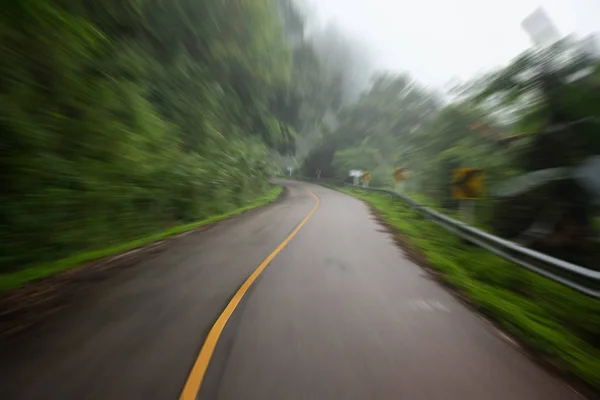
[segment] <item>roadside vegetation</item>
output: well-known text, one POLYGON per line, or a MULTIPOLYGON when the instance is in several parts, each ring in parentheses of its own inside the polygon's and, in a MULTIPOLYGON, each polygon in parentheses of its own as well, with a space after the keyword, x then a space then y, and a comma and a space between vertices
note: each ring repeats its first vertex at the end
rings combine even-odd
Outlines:
POLYGON ((163 231, 103 249, 75 254, 60 260, 34 265, 13 272, 0 275, 0 293, 17 288, 29 282, 40 279, 95 260, 112 256, 168 238, 172 236, 197 229, 273 202, 281 195, 283 188, 278 185, 273 185, 264 195, 257 198, 242 207, 198 221, 175 226, 163 231))
POLYGON ((453 287, 485 313, 500 323, 506 330, 537 351, 547 360, 565 372, 578 376, 595 387, 600 388, 600 301, 592 299, 502 259, 483 249, 465 244, 460 238, 422 217, 391 195, 369 192, 360 189, 337 188, 342 191, 367 202, 377 213, 383 222, 399 231, 401 241, 407 242, 422 254, 430 267, 439 272, 442 280, 453 287))

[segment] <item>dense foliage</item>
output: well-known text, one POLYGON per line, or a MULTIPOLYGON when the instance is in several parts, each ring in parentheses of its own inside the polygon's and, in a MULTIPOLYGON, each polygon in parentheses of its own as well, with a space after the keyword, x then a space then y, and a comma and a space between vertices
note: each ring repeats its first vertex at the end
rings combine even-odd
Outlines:
MULTIPOLYGON (((2 137, 0 164, 3 185, 0 191, 0 269, 8 271, 33 262, 50 260, 128 240, 187 221, 196 220, 242 205, 264 192, 269 177, 288 166, 303 167, 304 175, 345 178, 351 168, 372 170, 374 186, 391 186, 391 170, 399 165, 409 171, 405 189, 425 195, 443 207, 456 207, 449 195, 449 171, 457 167, 485 168, 488 194, 520 174, 543 168, 575 164, 600 151, 596 127, 583 126, 562 134, 534 134, 550 126, 600 114, 598 65, 582 57, 569 57, 569 43, 562 43, 546 51, 528 51, 502 70, 474 82, 452 102, 404 74, 372 73, 365 47, 334 26, 316 27, 294 0, 184 0, 64 1, 44 2, 25 0, 7 4, 0 18, 0 130, 2 137), (568 76, 593 67, 597 71, 573 82, 568 76)), ((533 222, 525 220, 506 229, 519 232, 533 222)))
POLYGON ((335 92, 322 73, 316 49, 305 38, 303 16, 290 1, 128 0, 95 2, 86 0, 49 2, 25 0, 6 3, 0 16, 0 130, 2 137, 0 168, 2 176, 0 223, 1 270, 8 271, 33 262, 56 259, 76 252, 96 249, 185 222, 200 219, 244 204, 264 192, 277 167, 273 162, 273 153, 294 154, 297 132, 304 132, 336 101, 323 94, 335 92))

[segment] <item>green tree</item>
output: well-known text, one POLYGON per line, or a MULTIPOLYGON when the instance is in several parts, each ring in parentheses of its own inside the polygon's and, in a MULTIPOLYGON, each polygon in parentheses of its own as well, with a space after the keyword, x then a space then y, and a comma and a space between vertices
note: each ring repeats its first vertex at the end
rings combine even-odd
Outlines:
POLYGON ((600 97, 593 87, 595 61, 579 51, 575 43, 565 39, 548 48, 534 49, 525 52, 505 68, 485 78, 475 99, 480 101, 494 96, 502 104, 516 105, 519 130, 534 133, 519 156, 519 165, 530 174, 505 183, 502 200, 496 211, 496 228, 500 233, 548 251, 579 246, 591 235, 591 213, 593 198, 577 182, 572 173, 559 168, 575 167, 592 155, 600 154, 600 140, 597 134, 598 124, 591 118, 600 116, 600 97))
POLYGON ((264 192, 274 168, 272 152, 294 153, 302 105, 312 98, 305 86, 319 86, 303 76, 317 75, 309 43, 302 49, 290 45, 283 34, 286 23, 275 0, 231 1, 185 0, 64 1, 44 2, 26 0, 8 3, 0 16, 0 129, 2 136, 0 163, 3 185, 0 194, 0 236, 1 272, 20 268, 28 264, 57 259, 77 252, 97 249, 153 232, 186 221, 203 218, 243 204, 264 192))
POLYGON ((336 176, 343 179, 351 168, 374 168, 382 167, 387 170, 389 183, 391 176, 391 171, 401 154, 409 150, 412 135, 431 119, 439 109, 440 103, 436 95, 427 91, 406 75, 380 74, 374 76, 370 89, 354 104, 347 106, 339 113, 337 127, 330 135, 326 136, 305 161, 305 172, 312 175, 316 169, 323 170, 323 176, 336 176), (358 157, 353 167, 350 155, 358 157))

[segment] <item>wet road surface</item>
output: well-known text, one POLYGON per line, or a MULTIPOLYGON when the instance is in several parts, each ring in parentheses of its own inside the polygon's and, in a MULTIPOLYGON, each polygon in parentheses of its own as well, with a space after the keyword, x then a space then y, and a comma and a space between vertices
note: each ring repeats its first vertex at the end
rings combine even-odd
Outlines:
POLYGON ((181 238, 167 250, 101 283, 72 307, 41 326, 15 338, 4 340, 0 349, 0 391, 2 399, 177 399, 211 326, 243 282, 316 205, 309 189, 320 199, 320 207, 274 259, 244 297, 224 329, 211 360, 198 399, 492 399, 531 400, 576 399, 581 398, 566 385, 527 358, 497 330, 459 302, 406 257, 380 225, 373 219, 366 205, 349 196, 315 185, 286 181, 286 196, 275 203, 181 238))

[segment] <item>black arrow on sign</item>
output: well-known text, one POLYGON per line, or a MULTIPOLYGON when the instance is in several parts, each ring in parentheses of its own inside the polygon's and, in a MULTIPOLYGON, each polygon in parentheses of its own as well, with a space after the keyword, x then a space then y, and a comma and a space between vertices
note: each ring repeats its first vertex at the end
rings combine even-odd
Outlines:
POLYGON ((471 169, 460 179, 455 181, 454 184, 461 189, 466 196, 464 197, 472 198, 476 198, 477 194, 472 191, 468 184, 471 179, 477 174, 481 173, 481 169, 471 169))

